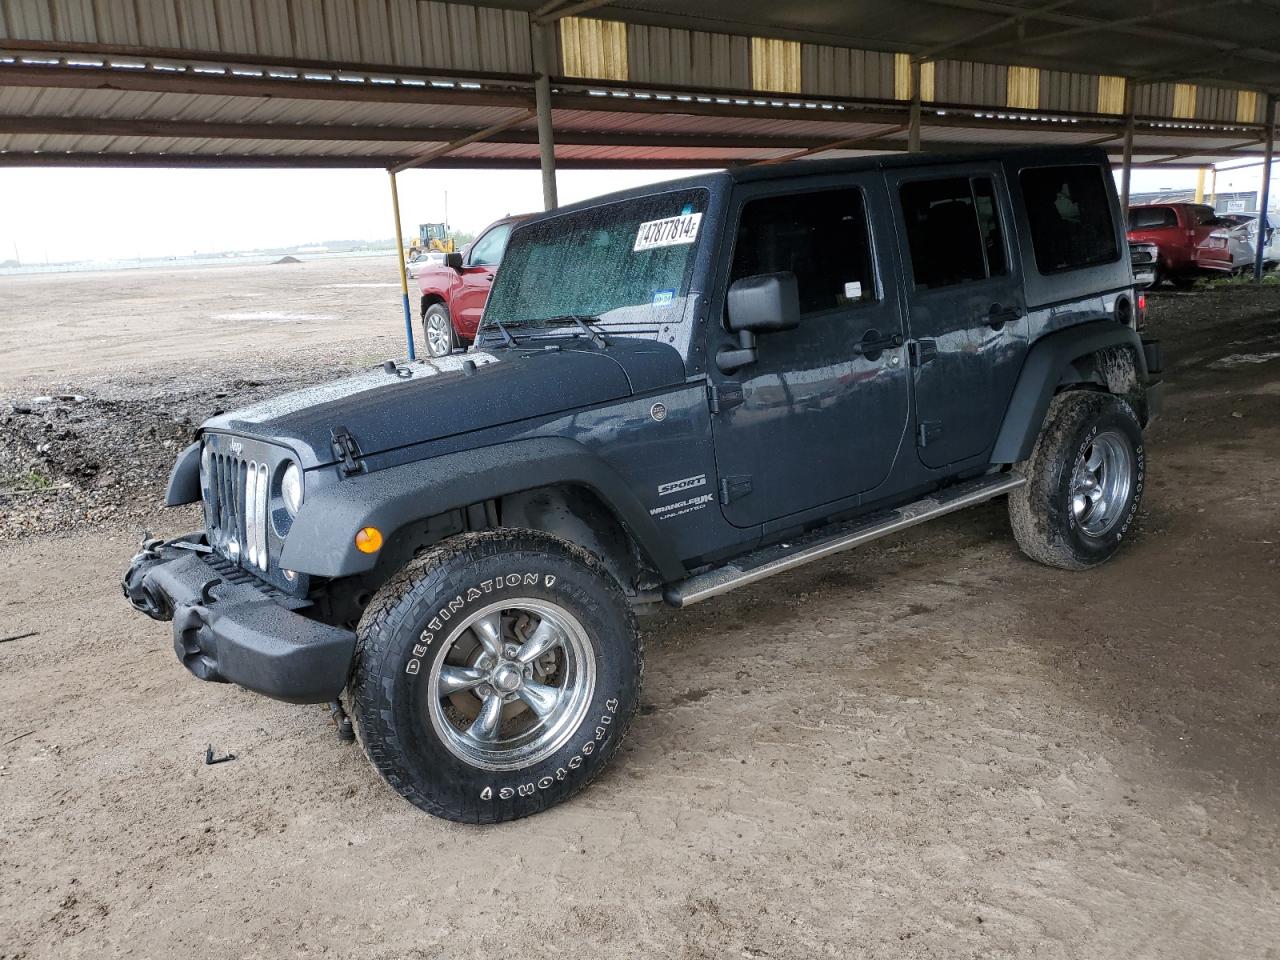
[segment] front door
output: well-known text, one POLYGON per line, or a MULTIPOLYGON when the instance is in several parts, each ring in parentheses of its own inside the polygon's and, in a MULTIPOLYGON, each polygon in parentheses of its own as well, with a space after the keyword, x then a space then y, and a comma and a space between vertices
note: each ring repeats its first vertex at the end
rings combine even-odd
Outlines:
POLYGON ((481 319, 498 265, 504 252, 507 240, 512 228, 512 223, 500 223, 487 231, 474 242, 467 252, 452 307, 452 317, 459 332, 468 337, 473 337, 481 319))
POLYGON ((721 291, 738 278, 789 270, 797 276, 802 316, 797 329, 758 336, 757 361, 728 375, 717 371, 715 352, 735 344, 723 325, 723 294, 717 302, 719 312, 708 339, 713 398, 713 430, 723 514, 730 523, 744 528, 826 505, 874 488, 884 482, 896 458, 908 417, 908 381, 892 251, 876 238, 893 236, 881 177, 870 174, 811 181, 805 191, 779 195, 777 182, 739 187, 730 216, 732 247, 721 291))
POLYGON ((1028 319, 1017 258, 1012 255, 1008 225, 1012 220, 1000 168, 995 164, 979 163, 890 172, 887 178, 899 219, 911 339, 910 350, 916 406, 913 430, 920 459, 927 467, 940 468, 980 455, 993 446, 1027 349, 1028 319))

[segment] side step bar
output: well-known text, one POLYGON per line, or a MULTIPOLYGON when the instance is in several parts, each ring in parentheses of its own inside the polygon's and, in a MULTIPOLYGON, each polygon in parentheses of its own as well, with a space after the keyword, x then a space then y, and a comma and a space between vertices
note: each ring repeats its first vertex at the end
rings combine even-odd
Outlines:
POLYGON ((970 481, 939 491, 928 497, 896 509, 861 518, 811 533, 794 542, 775 545, 753 552, 727 565, 696 575, 672 585, 664 591, 663 599, 674 607, 687 606, 898 532, 935 518, 1005 494, 1025 484, 1025 478, 1011 472, 970 481))

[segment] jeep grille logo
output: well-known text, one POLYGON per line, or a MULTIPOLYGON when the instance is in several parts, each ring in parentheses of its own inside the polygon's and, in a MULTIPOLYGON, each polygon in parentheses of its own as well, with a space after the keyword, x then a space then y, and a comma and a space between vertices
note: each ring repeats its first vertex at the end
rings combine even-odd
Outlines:
POLYGON ((232 440, 229 445, 231 452, 237 456, 241 454, 243 450, 243 443, 237 440, 232 440))

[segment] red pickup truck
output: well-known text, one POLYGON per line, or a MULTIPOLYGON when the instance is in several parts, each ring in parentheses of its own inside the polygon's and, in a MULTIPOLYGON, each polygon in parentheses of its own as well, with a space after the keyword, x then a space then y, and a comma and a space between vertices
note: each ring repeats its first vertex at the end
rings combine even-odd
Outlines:
POLYGON ((446 254, 444 262, 427 264, 418 268, 415 277, 421 290, 422 335, 426 353, 432 357, 446 356, 456 347, 469 345, 474 339, 497 268, 501 260, 511 229, 529 215, 503 218, 490 225, 459 253, 446 254))
POLYGON ((1252 259, 1252 250, 1246 239, 1233 235, 1234 224, 1220 218, 1213 208, 1204 204, 1173 202, 1130 207, 1128 212, 1129 242, 1153 242, 1158 248, 1157 272, 1153 286, 1166 279, 1179 287, 1188 287, 1199 277, 1207 275, 1227 275, 1247 268, 1252 259))

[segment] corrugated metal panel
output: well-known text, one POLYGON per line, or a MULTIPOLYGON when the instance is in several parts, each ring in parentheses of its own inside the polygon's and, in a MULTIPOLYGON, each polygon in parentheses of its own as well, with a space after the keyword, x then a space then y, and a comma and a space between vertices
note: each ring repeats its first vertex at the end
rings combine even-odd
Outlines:
POLYGON ((1263 109, 1260 102, 1262 98, 1254 91, 1237 91, 1236 120, 1242 123, 1257 123, 1262 122, 1263 109))
POLYGON ((113 38, 110 42, 131 45, 137 45, 142 42, 137 15, 137 9, 131 0, 95 0, 96 11, 97 31, 100 38, 113 38))
POLYGON ((326 59, 353 62, 361 59, 359 44, 359 25, 353 0, 322 0, 327 49, 325 55, 326 59))
POLYGON ((218 27, 218 34, 221 50, 253 55, 260 53, 256 38, 256 33, 253 15, 252 0, 213 0, 212 6, 218 27))
POLYGON ((1195 109, 1194 116, 1198 119, 1227 122, 1232 122, 1236 120, 1238 101, 1237 91, 1219 87, 1199 86, 1195 101, 1195 109))
POLYGON ((812 44, 804 44, 801 51, 802 93, 823 96, 880 99, 894 98, 894 54, 812 44))
POLYGON ((1191 119, 1196 117, 1198 94, 1198 89, 1195 84, 1179 83, 1174 85, 1173 96, 1173 109, 1172 114, 1175 118, 1186 119, 1191 119))
POLYGON ((1126 112, 1127 81, 1124 77, 1104 75, 1098 77, 1098 91, 1096 109, 1098 113, 1107 114, 1122 115, 1126 112))
POLYGON ((1164 117, 1173 117, 1174 93, 1174 84, 1161 83, 1160 84, 1134 85, 1134 109, 1136 114, 1141 116, 1164 117))
POLYGON ((1006 91, 1007 87, 1006 79, 1007 67, 949 60, 937 62, 935 93, 938 102, 1007 107, 1006 91))
POLYGON ((680 29, 631 25, 628 31, 628 57, 632 82, 708 88, 748 89, 750 85, 751 71, 748 38, 680 29))
MULTIPOLYGON (((441 69, 526 73, 532 71, 528 19, 525 13, 426 0, 416 5, 417 31, 422 38, 423 56, 419 66, 441 69)), ((411 20, 409 13, 401 13, 401 23, 411 20)))
POLYGON ((220 49, 220 43, 215 8, 208 0, 175 0, 179 32, 180 46, 197 50, 211 51, 220 49))
POLYGON ((1012 66, 1007 69, 1006 88, 1007 95, 1006 103, 1010 108, 1023 109, 1040 109, 1040 69, 1021 66, 1012 66))
POLYGON ((294 47, 290 22, 288 0, 254 0, 251 4, 253 28, 257 52, 264 56, 290 57, 294 55, 294 47))
POLYGON ((295 56, 306 59, 326 59, 326 33, 322 7, 314 0, 289 0, 289 12, 295 56))
POLYGON ((1041 72, 1040 83, 1040 105, 1042 109, 1049 110, 1089 113, 1097 110, 1099 97, 1099 76, 1091 74, 1046 70, 1041 72))
POLYGON ((175 48, 182 46, 181 33, 176 6, 170 2, 157 2, 149 5, 147 15, 139 20, 138 27, 139 42, 146 47, 175 48))
POLYGON ((53 39, 74 42, 93 42, 97 40, 92 6, 89 0, 53 0, 51 7, 53 30, 53 39))
POLYGON ((629 79, 627 25, 619 21, 580 17, 564 17, 559 20, 560 62, 563 75, 570 77, 624 81, 629 79))
POLYGON ((53 31, 50 8, 46 0, 8 0, 4 3, 0 3, 0 16, 2 16, 5 35, 14 38, 34 40, 53 40, 53 31))
POLYGON ((794 41, 752 36, 751 43, 752 88, 760 91, 790 93, 799 93, 801 88, 801 45, 794 41))

